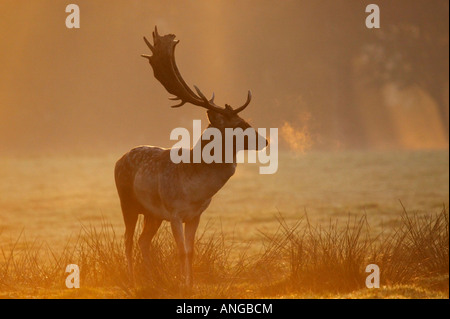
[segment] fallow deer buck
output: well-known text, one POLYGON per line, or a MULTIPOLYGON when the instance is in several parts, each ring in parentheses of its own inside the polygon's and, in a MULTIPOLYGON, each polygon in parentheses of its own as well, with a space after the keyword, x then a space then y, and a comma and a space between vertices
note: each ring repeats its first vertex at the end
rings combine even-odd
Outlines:
MULTIPOLYGON (((132 254, 133 238, 139 213, 144 215, 144 226, 138 242, 145 264, 149 261, 150 244, 163 220, 169 221, 179 251, 181 270, 186 285, 192 286, 192 263, 195 235, 201 214, 209 205, 213 197, 236 171, 236 151, 233 144, 233 163, 214 163, 207 164, 203 160, 199 163, 175 163, 170 160, 170 149, 152 146, 141 146, 134 148, 122 156, 117 162, 115 168, 115 179, 126 229, 125 234, 125 249, 130 274, 133 274, 132 254)), ((178 100, 179 104, 172 107, 179 107, 187 103, 206 108, 210 126, 220 130, 223 140, 225 128, 250 128, 249 124, 237 115, 250 104, 251 94, 249 90, 247 101, 241 107, 234 109, 228 105, 223 108, 216 105, 213 98, 209 101, 196 86, 197 95, 193 92, 183 79, 176 65, 174 55, 175 46, 178 42, 173 34, 159 36, 156 26, 153 35, 153 45, 144 37, 145 42, 152 52, 152 56, 145 55, 153 69, 155 78, 160 81, 167 91, 175 96, 172 100, 178 100)), ((264 137, 258 136, 265 144, 261 149, 267 146, 268 142, 264 137)), ((245 142, 242 149, 250 150, 249 143, 245 142)), ((202 138, 198 142, 203 147, 202 138)), ((258 146, 251 150, 258 150, 258 146)), ((190 152, 192 158, 193 147, 190 152)))

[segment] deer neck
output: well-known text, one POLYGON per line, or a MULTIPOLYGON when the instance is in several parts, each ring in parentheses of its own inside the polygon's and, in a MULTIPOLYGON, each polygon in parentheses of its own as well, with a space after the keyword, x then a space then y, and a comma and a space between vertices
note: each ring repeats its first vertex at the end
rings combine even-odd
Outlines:
MULTIPOLYGON (((221 150, 222 158, 221 163, 205 163, 202 155, 200 161, 202 162, 199 164, 209 165, 212 167, 216 167, 221 168, 219 167, 229 166, 236 167, 237 163, 236 158, 236 152, 235 145, 233 145, 232 154, 232 162, 228 163, 226 163, 225 158, 226 151, 225 146, 225 133, 224 129, 218 129, 221 133, 221 150)), ((194 155, 193 153, 195 148, 200 148, 201 152, 199 153, 203 154, 203 150, 205 146, 211 142, 213 140, 203 139, 206 130, 204 131, 203 131, 201 136, 199 140, 194 147, 190 149, 191 155, 190 153, 190 157, 192 161, 194 155)), ((207 128, 216 128, 210 124, 207 128)))
MULTIPOLYGON (((225 163, 225 145, 224 141, 225 139, 224 132, 222 132, 222 163, 205 163, 202 158, 200 163, 196 163, 184 164, 188 165, 190 173, 189 174, 191 180, 196 186, 196 191, 202 193, 207 197, 214 195, 217 191, 221 189, 231 176, 233 176, 237 165, 236 160, 235 152, 233 149, 233 162, 229 163, 225 163)), ((203 148, 210 142, 209 140, 203 141, 203 133, 202 136, 195 146, 190 150, 191 161, 193 158, 193 152, 195 147, 201 147, 201 151, 203 152, 203 148)))

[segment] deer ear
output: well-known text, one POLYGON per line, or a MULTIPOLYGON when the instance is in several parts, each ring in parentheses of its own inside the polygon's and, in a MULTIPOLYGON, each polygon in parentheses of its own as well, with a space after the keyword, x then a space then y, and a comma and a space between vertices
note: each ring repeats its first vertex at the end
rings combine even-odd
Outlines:
POLYGON ((207 116, 209 120, 210 124, 211 124, 215 127, 217 127, 219 128, 224 126, 224 116, 221 114, 212 110, 208 110, 207 112, 207 116))

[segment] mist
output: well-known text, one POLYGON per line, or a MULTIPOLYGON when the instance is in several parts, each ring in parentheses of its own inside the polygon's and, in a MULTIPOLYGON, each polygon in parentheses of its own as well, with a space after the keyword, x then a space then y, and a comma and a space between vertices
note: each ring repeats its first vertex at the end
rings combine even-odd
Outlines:
POLYGON ((255 127, 276 127, 280 129, 280 147, 297 151, 359 149, 448 149, 448 1, 376 1, 381 11, 381 29, 367 29, 365 25, 365 6, 374 1, 270 1, 266 0, 226 1, 211 0, 183 1, 75 1, 80 8, 81 29, 67 29, 65 25, 67 3, 59 1, 3 1, 0 5, 0 154, 27 154, 123 152, 136 145, 147 144, 169 147, 174 143, 168 138, 174 127, 192 128, 192 119, 206 120, 204 109, 191 105, 171 110, 170 96, 154 77, 150 65, 139 54, 150 53, 142 38, 150 35, 156 24, 161 34, 174 33, 180 41, 176 51, 177 64, 185 80, 192 87, 195 83, 208 97, 215 91, 217 104, 237 106, 245 102, 247 90, 252 90, 253 102, 241 115, 255 127), (417 60, 412 54, 422 49, 430 54, 417 60), (405 45, 401 40, 412 38, 405 45))

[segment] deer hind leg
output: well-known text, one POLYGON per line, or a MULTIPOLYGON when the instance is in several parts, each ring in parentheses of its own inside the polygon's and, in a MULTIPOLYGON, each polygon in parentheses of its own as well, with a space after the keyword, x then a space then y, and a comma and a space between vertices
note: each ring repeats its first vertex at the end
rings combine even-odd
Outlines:
POLYGON ((134 282, 133 261, 132 251, 133 249, 133 240, 135 229, 136 224, 138 219, 138 213, 133 209, 128 208, 124 205, 122 205, 122 209, 125 225, 126 230, 125 231, 125 250, 128 267, 129 276, 134 282))
POLYGON ((148 215, 144 215, 144 226, 138 242, 144 262, 145 266, 149 265, 150 258, 149 254, 150 246, 152 240, 160 226, 162 222, 162 220, 152 217, 148 215))
POLYGON ((185 234, 186 256, 186 284, 191 288, 193 284, 192 265, 193 257, 194 253, 195 235, 199 224, 200 216, 198 216, 193 219, 185 223, 185 234))

